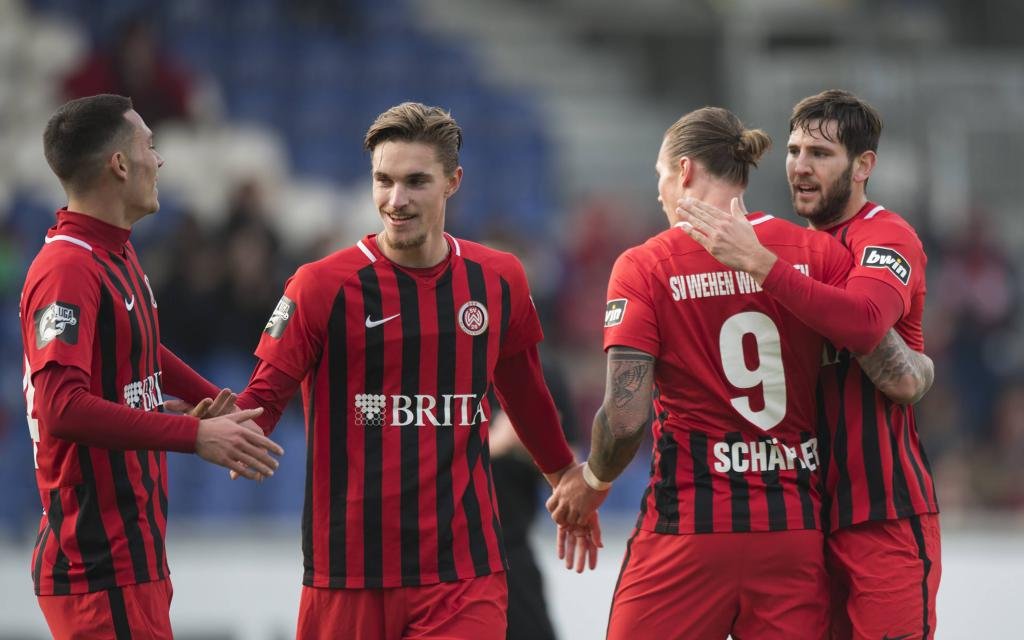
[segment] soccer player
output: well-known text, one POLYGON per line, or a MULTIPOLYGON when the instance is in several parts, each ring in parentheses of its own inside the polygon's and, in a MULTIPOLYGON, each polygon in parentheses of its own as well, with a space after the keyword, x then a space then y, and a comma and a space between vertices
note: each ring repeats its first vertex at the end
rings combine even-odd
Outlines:
POLYGON ((922 318, 925 295, 926 256, 914 230, 902 217, 867 199, 866 184, 874 168, 882 123, 875 108, 846 91, 831 90, 806 98, 796 105, 791 118, 786 168, 795 210, 815 228, 837 237, 853 255, 855 265, 843 290, 791 276, 787 258, 761 243, 741 217, 695 203, 687 204, 692 236, 726 264, 750 273, 770 296, 843 349, 829 352, 820 382, 819 437, 823 439, 825 490, 828 503, 827 561, 832 581, 832 638, 933 638, 936 623, 935 600, 941 572, 938 506, 929 463, 919 439, 912 405, 890 402, 872 382, 880 375, 903 380, 908 402, 916 401, 930 385, 933 373, 930 360, 923 354, 922 318), (889 339, 866 357, 851 357, 862 352, 847 341, 859 331, 851 324, 880 321, 897 331, 901 339, 889 339))
POLYGON ((163 161, 153 146, 152 134, 127 97, 102 94, 65 103, 49 120, 43 138, 46 159, 67 193, 69 206, 60 210, 26 276, 19 308, 25 360, 24 384, 38 485, 44 510, 32 559, 32 574, 39 605, 54 638, 172 638, 169 611, 172 590, 164 547, 167 508, 166 451, 192 452, 252 479, 271 475, 278 464, 268 452, 284 453, 249 420, 260 411, 244 411, 209 419, 163 413, 165 391, 198 405, 199 412, 230 405, 230 395, 213 387, 161 345, 156 301, 129 239, 133 223, 158 210, 157 173, 163 161))
MULTIPOLYGON (((487 392, 494 387, 519 436, 552 486, 574 462, 540 368, 537 345, 543 336, 521 263, 514 257, 444 233, 446 201, 458 190, 464 172, 458 164, 462 130, 446 110, 405 102, 380 114, 365 135, 365 147, 371 154, 373 196, 384 228, 317 262, 304 265, 290 279, 257 347, 258 366, 238 405, 265 407, 259 422, 268 432, 300 383, 306 412, 307 468, 302 530, 304 573, 297 632, 298 638, 356 638, 505 638, 507 604, 506 567, 490 469, 487 433, 491 410, 487 392)), ((596 554, 596 542, 587 537, 583 545, 596 554)))
MULTIPOLYGON (((614 264, 608 289, 604 342, 608 361, 605 399, 594 420, 589 460, 567 473, 548 504, 557 523, 575 525, 603 500, 606 490, 634 456, 654 406, 652 475, 615 589, 607 637, 698 638, 818 639, 826 626, 828 602, 817 474, 819 463, 812 389, 818 376, 824 340, 764 293, 747 274, 725 269, 681 229, 674 203, 685 195, 722 206, 743 193, 749 173, 771 142, 761 130, 747 130, 729 110, 708 107, 686 114, 667 130, 657 159, 658 193, 671 228, 625 253, 614 264)), ((851 258, 837 241, 761 212, 748 216, 761 241, 786 257, 800 275, 835 284, 845 281, 851 258)), ((864 340, 880 340, 883 329, 864 340)))

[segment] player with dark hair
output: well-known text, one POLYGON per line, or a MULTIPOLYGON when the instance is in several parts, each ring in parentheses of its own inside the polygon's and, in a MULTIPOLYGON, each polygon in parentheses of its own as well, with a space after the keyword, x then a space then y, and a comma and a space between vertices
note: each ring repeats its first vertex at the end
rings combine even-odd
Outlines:
MULTIPOLYGON (((552 485, 574 464, 540 368, 537 343, 543 338, 523 269, 516 257, 444 233, 445 203, 458 189, 464 172, 458 163, 462 130, 446 110, 405 102, 381 113, 365 135, 365 148, 370 152, 373 194, 384 228, 317 262, 304 265, 290 279, 256 349, 259 364, 238 405, 266 408, 258 422, 269 432, 300 383, 306 412, 307 448, 306 494, 302 520, 304 574, 297 632, 298 638, 358 638, 455 638, 504 639, 507 601, 506 566, 488 454, 489 392, 493 387, 527 449, 552 485)), ((585 537, 583 546, 594 555, 596 541, 585 537)))
POLYGON ((196 415, 230 406, 232 396, 202 379, 161 344, 156 301, 129 239, 133 223, 158 210, 157 173, 163 161, 153 146, 152 133, 125 96, 99 95, 66 102, 49 120, 43 137, 45 157, 67 193, 69 206, 60 210, 26 276, 19 309, 25 358, 24 387, 38 483, 44 510, 33 554, 32 575, 39 603, 54 638, 172 638, 169 611, 172 592, 164 545, 167 511, 166 451, 192 452, 254 480, 271 475, 278 464, 268 452, 284 453, 249 421, 259 410, 206 419, 164 413, 165 391, 196 405, 196 415))
POLYGON ((866 185, 875 166, 882 122, 875 108, 847 91, 829 90, 798 102, 791 117, 786 168, 795 211, 811 225, 839 239, 853 255, 855 265, 843 289, 793 277, 786 258, 762 242, 745 221, 740 203, 734 203, 732 214, 700 203, 683 204, 693 237, 723 263, 749 273, 771 297, 833 342, 820 381, 819 435, 822 445, 828 528, 827 557, 832 589, 832 638, 933 638, 936 623, 935 602, 941 572, 938 506, 930 466, 918 434, 912 405, 929 389, 933 376, 932 362, 923 353, 922 319, 925 295, 926 256, 914 230, 902 217, 867 199, 866 185), (893 327, 877 350, 858 348, 853 342, 863 325, 893 327))

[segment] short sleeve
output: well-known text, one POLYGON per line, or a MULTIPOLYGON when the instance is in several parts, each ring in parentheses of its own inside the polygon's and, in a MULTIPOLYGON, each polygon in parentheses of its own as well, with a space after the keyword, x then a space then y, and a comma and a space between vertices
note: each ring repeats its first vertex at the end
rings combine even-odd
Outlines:
POLYGON ((647 274, 631 253, 627 252, 619 257, 613 267, 609 282, 604 320, 604 346, 605 350, 613 346, 621 346, 634 348, 658 357, 660 353, 660 336, 652 293, 647 274))
POLYGON ((911 300, 913 292, 926 267, 922 245, 914 232, 898 218, 888 217, 862 221, 850 230, 846 242, 853 256, 854 263, 848 278, 865 277, 881 281, 897 290, 903 301, 904 309, 912 308, 911 300))
POLYGON ((335 296, 328 294, 318 280, 313 270, 303 266, 287 281, 283 295, 277 304, 265 326, 255 353, 257 357, 281 370, 296 380, 302 380, 320 356, 325 340, 328 316, 335 296))
POLYGON ((27 279, 20 307, 23 343, 30 373, 34 374, 52 363, 78 368, 91 375, 92 355, 100 302, 100 279, 87 254, 82 249, 72 248, 81 255, 62 256, 48 263, 37 261, 27 279))
POLYGON ((539 318, 531 296, 524 268, 517 258, 512 257, 511 266, 503 275, 509 289, 510 305, 510 316, 507 334, 503 338, 500 350, 500 357, 505 357, 517 354, 525 349, 542 341, 543 334, 539 318))

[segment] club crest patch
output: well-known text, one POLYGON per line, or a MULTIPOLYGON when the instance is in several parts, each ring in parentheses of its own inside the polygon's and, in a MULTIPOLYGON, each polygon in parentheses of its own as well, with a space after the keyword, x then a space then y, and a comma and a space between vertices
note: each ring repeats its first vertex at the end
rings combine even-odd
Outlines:
POLYGON ((626 299, 621 298, 610 300, 607 303, 604 320, 604 327, 607 328, 621 324, 624 317, 627 303, 626 299))
POLYGON ((872 268, 887 269, 905 286, 909 283, 911 272, 911 264, 898 252, 889 248, 873 246, 866 246, 862 257, 861 266, 872 268))
POLYGON ((33 319, 36 332, 36 348, 40 349, 55 339, 59 339, 69 345, 77 345, 78 337, 78 329, 80 318, 80 309, 77 305, 56 301, 35 312, 33 319))
POLYGON ((481 303, 475 300, 471 300, 462 305, 458 312, 457 317, 459 325, 462 331, 471 336, 477 336, 483 333, 487 329, 489 316, 486 307, 481 303))
POLYGON ((282 296, 265 327, 264 332, 276 339, 280 338, 296 308, 296 303, 291 300, 286 296, 282 296))

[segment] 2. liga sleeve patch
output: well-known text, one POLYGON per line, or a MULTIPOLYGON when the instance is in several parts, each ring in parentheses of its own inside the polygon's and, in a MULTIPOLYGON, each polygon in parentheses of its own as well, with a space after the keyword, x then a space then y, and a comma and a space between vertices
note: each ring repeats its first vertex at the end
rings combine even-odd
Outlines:
POLYGON ((80 321, 80 309, 77 305, 56 301, 49 305, 36 311, 33 317, 36 334, 36 348, 40 349, 55 339, 59 339, 69 345, 75 345, 78 341, 78 329, 80 321))
POLYGON ((283 333, 296 308, 296 303, 291 300, 286 296, 282 296, 266 325, 264 331, 273 338, 279 339, 283 333))
POLYGON ((625 313, 627 300, 622 298, 610 300, 607 303, 604 321, 604 327, 607 328, 621 324, 625 313))
POLYGON ((905 286, 909 283, 911 272, 911 265, 900 253, 893 249, 868 245, 864 250, 861 266, 872 268, 887 269, 905 286))

